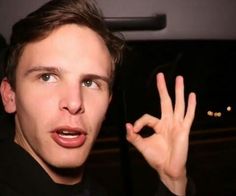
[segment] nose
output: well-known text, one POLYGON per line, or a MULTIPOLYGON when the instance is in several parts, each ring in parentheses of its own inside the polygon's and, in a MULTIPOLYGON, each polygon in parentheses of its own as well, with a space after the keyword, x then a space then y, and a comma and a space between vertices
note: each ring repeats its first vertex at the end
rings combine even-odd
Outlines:
POLYGON ((83 113, 84 111, 83 98, 81 90, 78 87, 78 86, 74 88, 72 87, 68 88, 68 86, 63 92, 60 101, 59 106, 61 111, 65 111, 69 112, 69 113, 74 115, 79 113, 83 113))

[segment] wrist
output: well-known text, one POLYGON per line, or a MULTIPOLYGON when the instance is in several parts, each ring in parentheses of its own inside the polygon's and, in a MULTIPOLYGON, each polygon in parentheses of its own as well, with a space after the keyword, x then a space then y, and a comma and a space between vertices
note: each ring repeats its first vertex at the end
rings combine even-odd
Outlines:
POLYGON ((187 178, 186 174, 186 170, 185 170, 182 175, 178 176, 179 177, 174 177, 164 174, 159 174, 162 182, 172 193, 178 196, 185 196, 186 194, 186 188, 188 179, 187 178))

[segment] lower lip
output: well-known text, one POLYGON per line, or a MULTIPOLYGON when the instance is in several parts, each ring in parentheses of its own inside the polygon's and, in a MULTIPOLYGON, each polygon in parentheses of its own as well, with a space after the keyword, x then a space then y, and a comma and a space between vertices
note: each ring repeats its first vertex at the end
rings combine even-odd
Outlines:
POLYGON ((55 132, 53 132, 52 135, 53 140, 59 145, 65 148, 76 148, 80 147, 85 143, 86 139, 86 135, 82 134, 79 135, 73 138, 67 138, 63 137, 57 133, 55 132))

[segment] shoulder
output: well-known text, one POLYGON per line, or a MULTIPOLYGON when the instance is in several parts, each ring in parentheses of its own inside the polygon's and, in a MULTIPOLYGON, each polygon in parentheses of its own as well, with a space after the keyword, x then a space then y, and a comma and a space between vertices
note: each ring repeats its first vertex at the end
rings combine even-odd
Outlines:
POLYGON ((21 190, 16 188, 18 187, 16 186, 22 186, 23 179, 19 176, 21 176, 19 172, 22 169, 18 167, 20 158, 19 157, 18 148, 14 143, 10 141, 8 141, 4 140, 0 141, 0 196, 18 196, 23 195, 17 191, 21 190))
POLYGON ((46 195, 60 195, 55 184, 39 164, 23 149, 12 141, 1 141, 0 144, 0 196, 13 196, 20 195, 18 196, 31 195, 37 196, 46 195))
POLYGON ((18 193, 14 190, 8 185, 3 183, 4 182, 0 182, 0 195, 7 196, 23 196, 19 193, 18 193))

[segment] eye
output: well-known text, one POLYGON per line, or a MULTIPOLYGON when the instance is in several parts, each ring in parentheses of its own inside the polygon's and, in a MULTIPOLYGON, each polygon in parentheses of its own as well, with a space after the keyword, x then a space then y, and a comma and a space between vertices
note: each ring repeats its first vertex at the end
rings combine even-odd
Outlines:
POLYGON ((45 74, 41 74, 40 79, 44 81, 45 82, 51 82, 49 83, 53 82, 56 82, 57 80, 55 74, 49 73, 43 73, 45 74))
POLYGON ((97 89, 99 88, 99 86, 95 81, 88 79, 89 80, 84 80, 82 84, 82 86, 90 88, 97 89))

